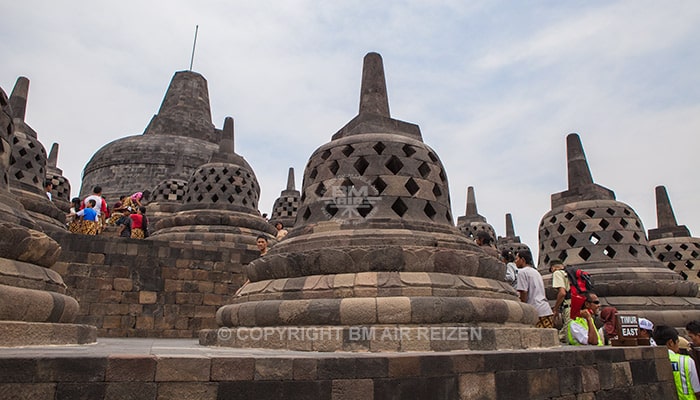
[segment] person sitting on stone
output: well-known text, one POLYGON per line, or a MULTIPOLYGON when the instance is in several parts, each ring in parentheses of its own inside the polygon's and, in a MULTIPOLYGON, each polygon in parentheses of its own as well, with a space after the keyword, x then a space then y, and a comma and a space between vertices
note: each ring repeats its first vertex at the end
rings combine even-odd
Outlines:
POLYGON ((544 283, 542 277, 539 272, 532 267, 532 258, 531 253, 527 250, 519 250, 515 257, 515 265, 519 268, 516 289, 519 292, 520 300, 531 305, 536 309, 539 319, 536 325, 539 328, 554 328, 553 315, 550 307, 545 295, 544 283))
POLYGON ((131 207, 128 207, 122 211, 121 216, 116 222, 116 226, 119 226, 118 235, 121 237, 131 238, 132 228, 132 220, 130 216, 132 210, 131 207))
POLYGON ((479 246, 488 254, 497 258, 499 257, 498 251, 493 244, 493 239, 488 232, 480 230, 476 233, 475 238, 475 243, 479 246))
POLYGON ((71 201, 71 207, 68 214, 66 216, 66 221, 68 229, 71 233, 81 233, 81 218, 77 214, 81 207, 81 201, 79 197, 74 197, 71 201))
POLYGON ((275 227, 277 230, 276 238, 278 241, 285 237, 288 233, 288 230, 286 230, 281 222, 276 222, 275 227))
POLYGON ((501 252, 501 261, 506 264, 506 268, 505 281, 511 284, 515 288, 517 284, 518 267, 514 264, 515 258, 512 251, 506 249, 501 252))
POLYGON ((640 338, 649 339, 650 345, 653 346, 658 346, 653 337, 654 324, 649 320, 645 318, 639 318, 638 322, 640 330, 639 335, 640 338))
POLYGON ((111 211, 110 217, 106 224, 111 225, 115 225, 118 220, 122 217, 125 209, 131 206, 124 205, 124 201, 128 196, 124 195, 120 195, 119 200, 114 205, 111 211))
POLYGON ((145 207, 143 207, 143 211, 141 208, 137 208, 135 213, 130 214, 129 218, 130 217, 132 221, 131 228, 131 238, 138 239, 145 239, 144 222, 145 218, 143 214, 145 207))
POLYGON ((680 354, 679 337, 677 330, 672 327, 664 325, 658 325, 653 332, 653 336, 656 342, 662 346, 666 346, 677 391, 678 399, 696 399, 700 392, 700 382, 695 362, 690 356, 680 354))
POLYGON ((90 235, 97 235, 99 231, 99 217, 97 211, 95 210, 96 202, 94 199, 89 199, 85 208, 81 209, 75 215, 82 218, 80 233, 90 235))
POLYGON ((600 308, 600 302, 597 295, 590 291, 581 293, 585 298, 579 317, 571 319, 567 327, 567 340, 570 345, 592 345, 603 346, 604 343, 595 325, 594 320, 600 308))
POLYGON ((268 242, 267 238, 263 235, 259 235, 256 239, 256 243, 257 247, 260 252, 260 256, 263 256, 267 254, 268 250, 268 242))
POLYGON ((45 180, 44 186, 46 194, 49 200, 52 201, 52 195, 53 185, 52 181, 47 179, 48 180, 45 180))

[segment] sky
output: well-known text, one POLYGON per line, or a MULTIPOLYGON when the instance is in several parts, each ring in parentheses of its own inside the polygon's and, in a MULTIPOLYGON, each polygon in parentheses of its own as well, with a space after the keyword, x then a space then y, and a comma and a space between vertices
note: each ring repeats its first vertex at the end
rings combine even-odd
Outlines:
POLYGON ((698 184, 700 136, 700 2, 696 1, 466 1, 225 1, 133 1, 108 2, 24 0, 0 4, 0 86, 9 95, 19 75, 31 79, 26 119, 48 151, 54 141, 60 144, 58 166, 71 183, 73 196, 79 193, 83 168, 96 151, 113 140, 142 133, 160 105, 173 74, 190 66, 195 26, 199 27, 192 71, 200 72, 208 81, 213 123, 219 129, 228 115, 235 119, 235 149, 254 169, 262 189, 259 209, 270 214, 274 201, 285 188, 288 168, 295 167, 297 189, 301 190, 303 169, 312 153, 358 113, 362 59, 367 52, 379 52, 384 60, 391 117, 420 125, 424 141, 437 152, 447 171, 454 218, 465 214, 467 186, 474 186, 478 209, 500 236, 505 234, 505 213, 512 213, 516 234, 536 252, 539 219, 551 209, 550 195, 567 189, 565 137, 573 131, 580 134, 594 181, 610 189, 639 214, 646 230, 657 227, 654 188, 665 184, 678 222, 700 235, 700 188, 698 184))

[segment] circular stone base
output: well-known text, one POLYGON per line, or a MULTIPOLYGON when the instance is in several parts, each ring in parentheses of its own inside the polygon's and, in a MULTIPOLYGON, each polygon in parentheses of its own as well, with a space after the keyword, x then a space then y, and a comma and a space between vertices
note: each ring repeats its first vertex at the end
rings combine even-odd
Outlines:
POLYGON ((361 326, 353 326, 245 327, 212 329, 199 331, 199 339, 200 345, 241 348, 258 348, 324 352, 345 351, 359 352, 481 350, 544 348, 558 346, 559 342, 556 330, 525 327, 521 325, 495 327, 491 326, 443 325, 416 326, 400 325, 381 325, 361 326))
POLYGON ((97 338, 97 330, 95 326, 60 323, 40 323, 8 321, 0 321, 0 347, 10 347, 52 345, 83 344, 95 343, 97 338))

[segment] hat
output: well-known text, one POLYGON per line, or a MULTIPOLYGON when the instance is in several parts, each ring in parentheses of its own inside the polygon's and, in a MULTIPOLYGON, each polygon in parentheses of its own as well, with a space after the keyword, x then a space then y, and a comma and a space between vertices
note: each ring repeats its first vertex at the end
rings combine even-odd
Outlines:
POLYGON ((131 209, 133 208, 129 206, 129 207, 126 208, 126 210, 130 212, 134 210, 131 209))
POLYGON ((639 326, 640 328, 645 330, 652 331, 654 326, 652 322, 649 320, 645 318, 639 318, 639 326))
POLYGON ((686 349, 686 350, 690 348, 690 344, 688 340, 683 337, 680 337, 680 335, 678 340, 679 346, 679 348, 682 349, 686 349))

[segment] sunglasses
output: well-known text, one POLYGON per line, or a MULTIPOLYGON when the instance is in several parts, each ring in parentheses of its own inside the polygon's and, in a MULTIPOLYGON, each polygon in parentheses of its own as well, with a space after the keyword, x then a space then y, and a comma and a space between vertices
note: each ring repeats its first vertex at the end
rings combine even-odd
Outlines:
POLYGON ((588 301, 589 303, 596 304, 600 304, 600 301, 598 300, 594 301, 588 301))

